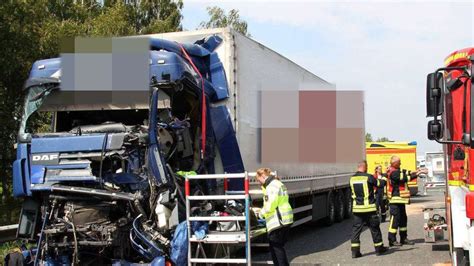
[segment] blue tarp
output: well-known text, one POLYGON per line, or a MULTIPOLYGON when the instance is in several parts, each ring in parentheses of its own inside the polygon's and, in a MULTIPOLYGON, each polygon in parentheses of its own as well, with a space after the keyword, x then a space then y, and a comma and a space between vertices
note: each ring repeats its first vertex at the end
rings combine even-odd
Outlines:
POLYGON ((187 265, 188 245, 188 237, 187 226, 186 221, 182 221, 177 227, 174 234, 173 238, 171 242, 171 251, 170 258, 174 264, 178 266, 182 266, 187 265))

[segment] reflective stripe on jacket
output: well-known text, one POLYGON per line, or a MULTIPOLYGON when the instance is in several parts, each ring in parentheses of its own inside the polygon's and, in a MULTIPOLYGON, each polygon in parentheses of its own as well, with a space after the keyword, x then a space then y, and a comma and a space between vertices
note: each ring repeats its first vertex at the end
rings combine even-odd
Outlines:
POLYGON ((289 198, 287 190, 285 186, 282 182, 278 180, 273 177, 269 177, 265 183, 262 187, 264 202, 263 207, 261 211, 261 215, 265 218, 266 224, 267 232, 270 232, 274 230, 287 225, 291 225, 293 222, 293 212, 290 204, 289 203, 289 198))
POLYGON ((388 188, 387 195, 390 203, 397 204, 409 204, 410 200, 410 192, 408 187, 408 183, 411 179, 411 176, 396 168, 391 167, 387 173, 388 181, 388 188))
POLYGON ((387 199, 387 182, 388 182, 385 174, 376 175, 378 174, 376 173, 372 176, 374 176, 374 178, 381 181, 380 187, 374 187, 374 192, 379 193, 383 193, 383 199, 387 199), (383 183, 382 181, 383 179, 383 183))
POLYGON ((350 180, 350 185, 352 194, 353 204, 352 212, 355 213, 376 212, 376 203, 373 187, 380 187, 380 181, 376 179, 372 175, 365 173, 361 172, 357 172, 350 180))

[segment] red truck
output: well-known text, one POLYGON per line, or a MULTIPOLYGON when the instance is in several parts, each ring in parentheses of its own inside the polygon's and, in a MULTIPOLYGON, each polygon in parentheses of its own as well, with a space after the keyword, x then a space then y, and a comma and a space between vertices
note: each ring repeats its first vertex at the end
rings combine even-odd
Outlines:
POLYGON ((474 118, 472 106, 474 105, 473 81, 474 67, 474 48, 466 48, 452 53, 445 59, 445 66, 437 69, 435 72, 428 74, 426 90, 427 117, 433 118, 428 123, 428 138, 443 144, 445 162, 446 184, 447 189, 445 194, 446 214, 446 221, 448 228, 450 250, 452 254, 453 265, 468 265, 469 261, 474 262, 474 172, 469 167, 474 164, 474 126, 474 118))

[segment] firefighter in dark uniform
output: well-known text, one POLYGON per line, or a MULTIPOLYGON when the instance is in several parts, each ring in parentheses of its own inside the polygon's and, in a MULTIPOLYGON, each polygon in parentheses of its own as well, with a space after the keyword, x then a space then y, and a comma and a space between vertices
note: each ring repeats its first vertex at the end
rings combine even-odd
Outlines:
POLYGON ((353 202, 353 211, 354 220, 352 232, 351 242, 352 258, 357 258, 363 256, 360 252, 360 236, 363 230, 364 226, 368 226, 372 235, 373 242, 375 247, 376 255, 380 255, 386 252, 387 248, 383 246, 382 234, 379 226, 380 224, 379 218, 377 212, 373 187, 379 187, 385 182, 382 180, 377 180, 372 175, 367 173, 367 161, 363 161, 358 163, 358 170, 350 180, 353 202))
POLYGON ((376 195, 376 204, 377 210, 381 218, 381 222, 385 222, 386 218, 387 210, 387 185, 386 187, 387 180, 386 176, 387 175, 382 172, 382 167, 381 165, 377 165, 375 169, 374 176, 376 179, 380 180, 384 180, 384 182, 381 182, 381 187, 376 187, 374 188, 376 195))
POLYGON ((414 242, 407 238, 407 221, 406 206, 410 201, 410 192, 408 188, 408 182, 413 179, 417 178, 418 173, 414 173, 408 172, 404 169, 400 169, 401 162, 400 158, 396 156, 392 156, 391 161, 391 165, 387 173, 388 187, 387 193, 390 205, 390 212, 391 216, 389 226, 389 231, 388 236, 389 246, 414 245, 414 242), (396 236, 398 230, 400 237, 400 242, 396 242, 396 236))

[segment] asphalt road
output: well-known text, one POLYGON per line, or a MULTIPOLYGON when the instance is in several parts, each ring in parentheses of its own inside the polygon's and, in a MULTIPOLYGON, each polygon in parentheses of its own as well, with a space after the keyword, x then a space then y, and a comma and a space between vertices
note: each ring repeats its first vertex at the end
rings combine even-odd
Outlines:
MULTIPOLYGON (((397 248, 391 248, 384 256, 375 256, 374 249, 370 233, 367 229, 362 233, 361 240, 361 251, 363 255, 361 258, 351 259, 350 243, 352 220, 348 219, 328 227, 315 224, 304 225, 293 229, 286 247, 287 253, 292 265, 411 265, 450 265, 450 258, 448 245, 446 241, 434 244, 424 243, 423 223, 424 224, 422 209, 425 207, 439 207, 443 206, 443 194, 439 192, 432 192, 425 196, 419 196, 412 198, 412 202, 407 209, 408 217, 408 237, 416 243, 414 246, 404 246, 397 248)), ((384 245, 388 247, 387 233, 388 235, 388 221, 380 225, 383 235, 384 245)), ((259 260, 270 260, 270 254, 263 251, 255 252, 253 256, 259 260)))

